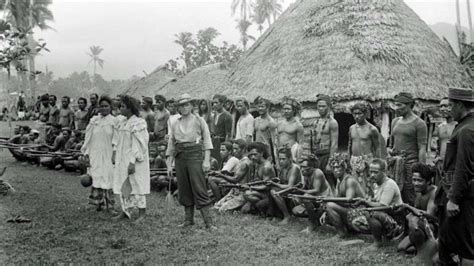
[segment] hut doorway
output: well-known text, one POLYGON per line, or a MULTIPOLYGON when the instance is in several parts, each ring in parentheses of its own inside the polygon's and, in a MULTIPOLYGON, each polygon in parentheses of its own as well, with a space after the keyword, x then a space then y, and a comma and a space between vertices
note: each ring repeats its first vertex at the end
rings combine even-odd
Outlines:
POLYGON ((347 151, 348 147, 349 133, 349 129, 351 125, 355 124, 355 121, 352 115, 347 113, 336 113, 334 114, 334 118, 338 123, 339 129, 338 146, 338 150, 343 152, 347 151))

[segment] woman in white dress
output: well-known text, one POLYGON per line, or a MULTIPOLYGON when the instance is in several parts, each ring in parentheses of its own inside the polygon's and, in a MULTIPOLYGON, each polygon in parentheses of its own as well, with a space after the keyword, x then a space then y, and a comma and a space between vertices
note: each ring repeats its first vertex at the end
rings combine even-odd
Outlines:
POLYGON ((112 100, 106 96, 101 96, 99 103, 100 107, 99 114, 95 115, 90 121, 86 129, 85 138, 81 151, 89 162, 90 166, 86 172, 92 177, 92 189, 90 197, 90 204, 96 205, 99 212, 105 206, 107 210, 114 205, 114 198, 112 189, 113 181, 113 146, 112 142, 114 133, 114 123, 115 119, 111 114, 111 110, 112 100))
POLYGON ((127 217, 131 219, 130 208, 138 208, 139 214, 136 222, 143 220, 146 213, 146 194, 150 194, 150 174, 148 148, 149 136, 146 121, 139 117, 140 105, 138 100, 130 96, 121 96, 120 111, 121 115, 116 118, 116 134, 113 142, 116 148, 115 166, 113 190, 115 194, 119 194, 122 209, 122 213, 114 218, 118 219, 127 217))

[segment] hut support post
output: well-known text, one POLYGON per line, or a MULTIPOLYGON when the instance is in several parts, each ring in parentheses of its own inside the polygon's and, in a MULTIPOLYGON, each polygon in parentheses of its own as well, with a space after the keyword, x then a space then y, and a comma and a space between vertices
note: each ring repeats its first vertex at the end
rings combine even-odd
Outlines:
POLYGON ((389 139, 390 131, 390 117, 388 112, 383 112, 382 115, 381 131, 381 135, 383 136, 385 140, 387 140, 389 139))

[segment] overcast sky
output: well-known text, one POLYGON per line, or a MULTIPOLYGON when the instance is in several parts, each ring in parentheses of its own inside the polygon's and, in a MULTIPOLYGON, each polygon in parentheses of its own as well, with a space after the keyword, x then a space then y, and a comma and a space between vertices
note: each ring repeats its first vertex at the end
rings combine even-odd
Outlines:
MULTIPOLYGON (((55 29, 36 33, 37 38, 44 38, 51 52, 42 54, 37 61, 37 68, 43 71, 46 66, 54 73, 55 77, 64 77, 75 71, 92 71, 92 65, 88 64, 89 58, 86 53, 91 45, 98 45, 104 48, 101 56, 105 61, 104 68, 97 71, 107 79, 126 79, 134 75, 144 76, 143 71, 150 73, 158 66, 163 64, 169 59, 177 57, 180 51, 179 47, 173 43, 174 34, 185 31, 194 33, 201 29, 208 27, 214 27, 221 33, 218 42, 226 41, 230 43, 238 43, 239 35, 236 29, 236 17, 232 17, 230 7, 232 0, 126 0, 54 0, 51 8, 56 20, 50 25, 55 29)), ((456 20, 455 9, 455 0, 404 0, 427 24, 434 24, 438 22, 445 22, 454 24, 456 20)), ((463 25, 467 27, 467 20, 465 0, 460 0, 464 4, 463 25)), ((285 0, 284 4, 285 8, 295 0, 285 0)))

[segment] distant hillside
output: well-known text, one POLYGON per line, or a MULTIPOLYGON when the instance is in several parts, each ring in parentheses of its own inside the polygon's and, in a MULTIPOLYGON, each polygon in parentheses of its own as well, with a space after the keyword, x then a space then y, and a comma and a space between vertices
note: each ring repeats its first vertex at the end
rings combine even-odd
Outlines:
MULTIPOLYGON (((453 24, 446 23, 442 22, 431 25, 430 24, 431 29, 441 38, 445 38, 448 40, 456 54, 459 54, 458 42, 457 39, 455 25, 453 24)), ((468 33, 468 29, 462 26, 462 30, 467 34, 468 33)))

